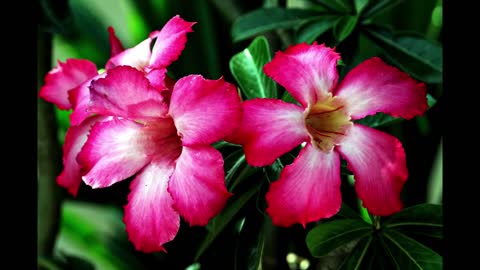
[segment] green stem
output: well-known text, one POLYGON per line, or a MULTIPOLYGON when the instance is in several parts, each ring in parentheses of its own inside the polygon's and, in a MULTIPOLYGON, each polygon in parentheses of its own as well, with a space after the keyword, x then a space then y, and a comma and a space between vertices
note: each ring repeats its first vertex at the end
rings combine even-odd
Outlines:
POLYGON ((380 216, 375 216, 374 214, 373 218, 374 216, 373 221, 373 223, 375 230, 380 230, 381 226, 380 220, 380 216))
MULTIPOLYGON (((51 257, 52 256, 59 225, 60 207, 60 189, 56 184, 55 179, 60 172, 62 163, 61 154, 61 149, 58 143, 57 136, 57 127, 53 105, 46 102, 38 98, 37 132, 38 138, 37 144, 38 180, 38 203, 37 208, 38 212, 37 225, 37 247, 39 256, 51 257)), ((45 75, 51 67, 51 56, 52 38, 50 34, 37 29, 37 46, 38 50, 37 55, 37 88, 39 89, 44 82, 43 79, 45 75)))

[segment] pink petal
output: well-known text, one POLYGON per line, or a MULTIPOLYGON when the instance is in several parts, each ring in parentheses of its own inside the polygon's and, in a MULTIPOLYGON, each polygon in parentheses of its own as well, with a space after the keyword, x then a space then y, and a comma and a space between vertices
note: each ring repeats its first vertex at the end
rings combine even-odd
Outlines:
POLYGON ((64 168, 60 175, 56 179, 58 185, 66 188, 71 195, 76 196, 82 180, 81 166, 77 162, 76 158, 87 139, 88 132, 93 124, 100 121, 103 121, 106 117, 96 116, 88 119, 78 126, 70 126, 66 133, 65 142, 63 146, 63 164, 64 168))
POLYGON ((174 207, 185 220, 189 222, 191 226, 196 225, 206 225, 212 217, 220 213, 229 198, 232 194, 227 191, 225 184, 223 164, 224 164, 221 153, 213 147, 208 145, 196 145, 198 146, 183 147, 182 153, 177 161, 175 171, 170 180, 168 189, 174 200, 174 207))
POLYGON ((338 73, 336 68, 340 55, 332 49, 327 47, 322 44, 317 46, 316 42, 311 45, 305 43, 289 46, 285 52, 278 51, 272 60, 264 66, 264 72, 270 77, 285 88, 297 100, 306 108, 309 104, 314 104, 319 100, 326 96, 336 85, 338 78, 338 73))
POLYGON ((94 188, 107 187, 117 182, 125 179, 133 175, 145 166, 150 160, 147 149, 153 147, 153 142, 149 142, 141 124, 125 119, 115 119, 104 122, 96 123, 91 129, 87 140, 78 157, 79 163, 89 172, 82 177, 83 181, 94 188))
POLYGON ((111 69, 117 66, 124 65, 130 66, 143 71, 148 64, 149 60, 151 56, 151 51, 150 47, 152 40, 151 38, 148 38, 143 41, 137 45, 131 48, 125 50, 117 54, 109 59, 106 64, 106 70, 111 69))
POLYGON ((45 78, 45 83, 41 88, 38 96, 49 102, 56 104, 58 108, 66 110, 71 108, 71 105, 68 99, 68 91, 78 86, 98 74, 95 64, 87 60, 81 59, 69 59, 64 62, 58 61, 58 66, 49 71, 45 78))
POLYGON ((357 193, 363 204, 371 214, 381 216, 386 216, 397 212, 401 210, 403 206, 400 197, 401 190, 408 176, 405 153, 400 141, 396 138, 384 132, 373 129, 362 125, 356 124, 351 128, 349 133, 337 148, 343 158, 347 160, 348 168, 354 173, 355 179, 355 186, 357 193))
POLYGON ((246 159, 249 164, 253 166, 264 166, 272 164, 277 158, 291 150, 305 141, 309 140, 308 132, 305 126, 304 117, 304 110, 300 107, 294 104, 275 99, 255 99, 244 101, 242 105, 244 111, 241 126, 231 135, 225 140, 235 143, 243 145, 246 159))
POLYGON ((153 252, 166 251, 162 245, 174 239, 179 229, 180 223, 180 219, 179 215, 172 207, 173 201, 169 193, 167 192, 168 180, 173 171, 174 165, 171 163, 152 163, 144 168, 140 174, 133 180, 130 187, 131 191, 128 197, 128 204, 124 207, 125 213, 124 220, 129 238, 134 245, 136 250, 148 253, 153 252))
POLYGON ((144 73, 128 66, 120 66, 107 71, 106 77, 98 80, 92 81, 90 88, 91 99, 90 112, 99 114, 126 117, 137 119, 147 119, 153 117, 160 117, 166 114, 167 110, 167 105, 163 102, 163 98, 159 91, 150 85, 148 80, 144 75, 144 73))
POLYGON ((115 34, 114 28, 111 26, 108 27, 109 36, 109 40, 111 48, 111 57, 113 57, 118 54, 125 50, 121 42, 115 34))
POLYGON ((271 183, 269 190, 266 195, 268 207, 266 211, 272 219, 273 224, 277 226, 288 227, 296 223, 300 223, 305 227, 307 223, 330 217, 334 215, 339 211, 341 204, 341 196, 340 187, 341 183, 340 174, 340 162, 339 155, 334 151, 325 153, 309 143, 306 144, 292 164, 286 166, 280 174, 280 179, 271 183))
POLYGON ((166 84, 166 72, 167 72, 166 68, 161 68, 157 69, 154 69, 149 72, 148 72, 146 76, 152 86, 159 90, 159 91, 168 89, 167 85, 166 84))
POLYGON ((173 118, 184 145, 201 144, 209 144, 217 141, 223 138, 230 133, 240 125, 242 114, 242 110, 239 96, 235 86, 229 83, 225 82, 223 78, 216 80, 209 80, 205 79, 200 75, 189 75, 178 80, 175 85, 172 93, 169 110, 169 113, 173 118))
POLYGON ((187 33, 193 32, 191 27, 197 22, 188 22, 184 20, 178 15, 176 15, 166 23, 164 27, 159 31, 155 31, 150 34, 150 38, 156 38, 154 46, 152 50, 152 55, 149 64, 149 68, 161 68, 166 67, 176 60, 177 60, 184 48, 187 41, 187 33))
POLYGON ((88 117, 93 114, 88 110, 90 103, 90 91, 89 87, 92 81, 100 78, 104 78, 107 74, 105 72, 95 76, 92 80, 88 80, 76 88, 73 89, 68 92, 69 100, 72 105, 73 109, 72 113, 69 115, 70 119, 70 125, 78 125, 84 121, 88 117))
POLYGON ((379 57, 374 57, 363 62, 350 71, 345 77, 339 86, 335 94, 346 103, 347 110, 351 115, 353 120, 360 119, 368 115, 372 115, 378 112, 386 113, 396 117, 401 117, 407 119, 423 114, 428 109, 426 94, 426 88, 424 83, 418 83, 407 74, 385 63, 379 57))

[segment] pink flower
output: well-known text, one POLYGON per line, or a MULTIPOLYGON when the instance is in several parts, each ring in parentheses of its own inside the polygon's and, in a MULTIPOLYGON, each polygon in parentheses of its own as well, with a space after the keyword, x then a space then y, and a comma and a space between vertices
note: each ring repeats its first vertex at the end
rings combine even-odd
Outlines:
POLYGON ((152 85, 143 72, 129 66, 119 66, 107 71, 106 77, 93 81, 90 88, 91 102, 91 112, 103 115, 111 115, 112 119, 93 124, 90 134, 77 159, 87 173, 82 177, 84 182, 94 188, 103 188, 133 176, 125 212, 124 220, 129 238, 138 250, 146 252, 165 251, 163 244, 173 239, 178 231, 181 216, 192 225, 206 225, 210 219, 220 212, 231 194, 226 190, 222 154, 210 144, 222 139, 239 127, 242 115, 241 103, 235 86, 226 82, 221 78, 217 80, 208 80, 199 75, 190 75, 182 78, 174 84, 169 104, 164 99, 159 90, 152 85))
POLYGON ((341 205, 340 178, 340 157, 346 159, 348 168, 354 173, 356 191, 364 206, 374 215, 385 216, 400 211, 403 206, 400 197, 401 190, 408 176, 405 154, 400 141, 389 134, 352 122, 356 120, 380 112, 407 119, 423 114, 427 108, 426 89, 424 83, 418 83, 406 74, 374 57, 363 62, 348 73, 341 83, 337 85, 338 75, 336 68, 340 55, 330 48, 314 43, 313 45, 301 44, 291 46, 284 52, 277 52, 272 61, 264 66, 264 72, 281 85, 299 102, 301 106, 274 99, 260 99, 248 100, 243 103, 244 114, 241 126, 229 140, 236 143, 243 145, 247 162, 254 166, 264 166, 272 164, 277 158, 303 143, 306 143, 292 164, 286 166, 281 173, 279 179, 271 184, 266 196, 268 206, 266 210, 275 225, 286 227, 298 223, 304 226, 308 223, 332 216, 338 212, 341 205))
MULTIPOLYGON (((106 118, 99 115, 95 116, 88 109, 90 102, 90 92, 89 87, 91 82, 96 79, 105 77, 106 73, 99 73, 94 63, 84 59, 68 59, 63 63, 59 61, 58 66, 54 68, 46 75, 44 86, 40 89, 39 96, 49 102, 56 104, 58 108, 64 110, 73 109, 70 115, 71 126, 67 131, 63 152, 63 161, 64 169, 57 178, 57 183, 68 190, 75 197, 80 186, 82 173, 80 165, 76 162, 76 157, 87 138, 88 131, 93 124, 106 118)), ((168 21, 161 30, 152 32, 149 37, 134 47, 125 50, 122 44, 116 36, 112 27, 108 28, 111 48, 111 57, 107 62, 105 67, 107 71, 119 65, 128 65, 143 71, 150 80, 153 85, 161 91, 167 90, 171 79, 166 76, 166 67, 178 58, 185 46, 187 33, 192 32, 191 28, 196 22, 186 22, 177 15, 168 21), (151 42, 156 39, 152 50, 151 42)))

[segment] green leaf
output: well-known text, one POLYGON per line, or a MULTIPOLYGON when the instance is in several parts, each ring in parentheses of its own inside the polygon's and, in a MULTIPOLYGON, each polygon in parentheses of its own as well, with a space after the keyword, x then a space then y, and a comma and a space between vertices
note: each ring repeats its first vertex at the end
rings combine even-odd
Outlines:
POLYGON ((260 8, 244 14, 240 16, 233 22, 231 31, 233 42, 237 42, 254 36, 265 32, 281 28, 293 28, 307 21, 307 20, 319 15, 317 11, 291 8, 260 8))
POLYGON ((335 249, 352 241, 373 233, 372 226, 361 220, 355 219, 342 219, 340 220, 336 220, 320 224, 308 232, 306 239, 307 246, 313 257, 320 257, 326 255, 335 249))
POLYGON ((383 30, 377 29, 373 26, 368 26, 365 30, 364 34, 384 50, 386 57, 401 69, 419 80, 429 83, 441 83, 443 80, 443 70, 442 47, 441 45, 416 35, 403 33, 394 36, 383 30))
POLYGON ((380 13, 385 11, 402 2, 402 0, 381 0, 379 1, 371 1, 367 7, 365 8, 363 13, 362 18, 372 18, 380 13))
POLYGON ((320 16, 316 19, 308 22, 303 25, 297 30, 296 37, 296 43, 300 43, 305 42, 310 44, 314 41, 320 36, 324 33, 331 29, 339 18, 338 16, 328 15, 320 16))
POLYGON ((369 0, 354 0, 355 9, 358 15, 359 14, 360 14, 369 3, 369 0))
POLYGON ((79 257, 93 263, 100 269, 110 270, 133 269, 145 269, 140 262, 131 251, 133 247, 125 231, 125 225, 122 221, 123 214, 121 208, 111 206, 71 200, 63 201, 62 210, 61 225, 55 248, 55 253, 59 254, 66 253, 70 257, 79 257))
POLYGON ((347 256, 342 263, 337 269, 340 270, 355 270, 364 269, 360 267, 368 263, 371 258, 367 255, 370 248, 371 248, 373 237, 372 235, 366 236, 360 239, 360 240, 355 246, 351 253, 347 256))
POLYGON ((431 204, 426 203, 403 209, 402 211, 391 216, 383 223, 384 227, 392 229, 401 230, 406 233, 415 233, 436 238, 443 238, 443 213, 441 205, 431 204))
POLYGON ((223 230, 229 222, 233 220, 234 217, 251 198, 258 192, 260 185, 255 185, 246 192, 238 196, 233 196, 227 203, 225 207, 222 212, 212 219, 209 223, 209 231, 197 252, 195 256, 195 261, 197 261, 204 252, 216 238, 223 230))
POLYGON ((397 269, 407 269, 432 270, 443 269, 443 264, 442 257, 437 253, 413 239, 393 230, 388 230, 386 229, 383 234, 385 241, 385 246, 392 259, 395 264, 397 269))
POLYGON ((334 0, 336 1, 328 0, 317 0, 316 2, 319 4, 332 12, 344 14, 353 12, 353 9, 351 5, 351 2, 347 0, 334 0))
POLYGON ((283 95, 282 96, 282 100, 286 102, 297 104, 299 104, 297 100, 287 91, 284 91, 283 95))
MULTIPOLYGON (((385 126, 394 124, 400 122, 404 120, 404 118, 397 117, 393 117, 389 115, 380 112, 376 114, 364 117, 364 118, 355 121, 355 122, 366 126, 378 128, 379 127, 385 127, 385 126)), ((432 96, 429 94, 427 94, 427 99, 428 109, 429 109, 436 103, 436 99, 432 96)))
POLYGON ((228 146, 238 147, 242 147, 239 145, 235 144, 222 140, 223 141, 219 141, 213 144, 213 145, 216 149, 220 149, 228 146))
POLYGON ((235 269, 260 270, 262 269, 263 254, 265 242, 265 227, 266 217, 257 211, 252 210, 245 218, 239 235, 237 239, 237 243, 235 255, 235 269))
POLYGON ((252 41, 252 43, 245 49, 232 57, 229 63, 230 69, 232 73, 246 97, 247 99, 260 98, 277 98, 277 90, 275 82, 263 72, 263 66, 271 60, 270 50, 267 39, 263 36, 259 36, 252 41))
POLYGON ((348 15, 341 17, 336 23, 333 28, 333 32, 334 36, 338 43, 342 42, 344 40, 352 33, 356 26, 358 21, 358 16, 356 15, 350 16, 352 15, 348 15))
POLYGON ((361 216, 356 212, 349 206, 345 203, 343 201, 341 207, 337 215, 339 216, 348 219, 361 219, 361 216))

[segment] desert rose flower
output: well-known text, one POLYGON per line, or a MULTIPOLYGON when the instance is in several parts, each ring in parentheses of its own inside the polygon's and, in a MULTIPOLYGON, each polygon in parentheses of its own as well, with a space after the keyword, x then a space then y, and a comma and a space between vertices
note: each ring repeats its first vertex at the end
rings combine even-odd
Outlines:
POLYGON ((333 216, 339 211, 341 204, 340 157, 344 158, 347 162, 348 169, 354 173, 356 191, 363 204, 372 215, 385 216, 400 211, 403 206, 399 195, 408 176, 405 153, 401 143, 398 139, 384 132, 353 122, 355 120, 380 112, 407 119, 423 114, 427 108, 426 89, 424 83, 417 82, 405 73, 375 57, 367 60, 352 69, 338 85, 337 63, 341 56, 330 48, 315 43, 311 45, 304 44, 292 45, 283 52, 277 52, 272 60, 264 66, 264 72, 281 85, 299 102, 300 106, 275 99, 259 99, 247 100, 243 103, 244 115, 241 126, 229 140, 243 146, 247 162, 254 166, 264 166, 272 164, 277 158, 298 146, 305 144, 294 161, 283 169, 278 180, 271 183, 266 198, 268 206, 266 210, 275 225, 287 227, 299 222, 304 226, 308 223, 333 216))
POLYGON ((181 78, 174 84, 169 103, 165 102, 164 98, 145 76, 143 72, 128 66, 118 66, 107 71, 106 77, 93 81, 90 86, 91 104, 90 111, 100 115, 110 115, 112 119, 94 123, 86 142, 78 156, 78 160, 87 173, 82 177, 84 182, 94 188, 104 188, 127 178, 134 177, 131 183, 124 219, 129 238, 138 250, 145 252, 165 251, 163 245, 174 238, 179 228, 180 216, 192 225, 206 225, 210 219, 220 212, 231 195, 226 189, 224 177, 223 156, 211 144, 227 136, 240 125, 242 110, 239 96, 235 86, 226 82, 221 78, 217 80, 208 80, 199 75, 191 75, 181 78))
MULTIPOLYGON (((71 127, 67 131, 63 148, 63 170, 56 180, 59 185, 67 189, 71 195, 76 196, 81 182, 81 168, 75 159, 87 138, 87 134, 92 124, 106 118, 99 115, 94 116, 88 109, 90 101, 89 87, 92 80, 105 77, 106 73, 99 73, 94 63, 85 59, 68 59, 64 62, 59 61, 57 66, 50 71, 45 77, 45 84, 40 88, 39 97, 54 104, 60 109, 64 110, 73 109, 70 118, 71 127)), ((165 75, 167 67, 180 56, 187 40, 187 33, 192 32, 191 27, 196 23, 185 21, 177 15, 170 19, 161 30, 150 33, 149 37, 135 46, 126 50, 116 35, 112 27, 108 27, 111 50, 110 58, 106 64, 105 69, 108 70, 118 65, 128 65, 143 71, 151 80, 153 85, 161 91, 169 92, 168 87, 171 79, 165 75), (155 43, 151 49, 151 44, 155 38, 155 43)))

